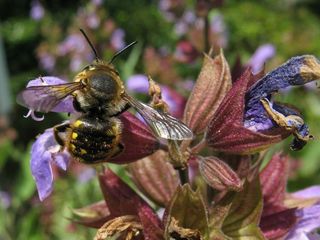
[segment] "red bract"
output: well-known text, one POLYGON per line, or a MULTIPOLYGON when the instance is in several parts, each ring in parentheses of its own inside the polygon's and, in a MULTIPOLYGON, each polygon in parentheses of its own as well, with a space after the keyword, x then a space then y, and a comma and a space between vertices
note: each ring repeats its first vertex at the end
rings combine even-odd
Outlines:
POLYGON ((131 174, 132 179, 141 191, 147 196, 159 205, 164 207, 169 202, 179 184, 179 179, 177 174, 173 167, 167 160, 168 157, 166 152, 159 150, 153 154, 140 160, 130 164, 128 167, 131 174))
POLYGON ((158 140, 154 136, 151 132, 149 128, 136 117, 130 113, 126 112, 120 116, 121 121, 123 125, 123 129, 121 138, 121 142, 124 146, 123 152, 114 158, 107 161, 118 164, 122 164, 132 162, 147 156, 159 149, 160 145, 158 140))
POLYGON ((183 120, 190 128, 195 134, 203 133, 212 117, 217 109, 226 93, 231 87, 231 77, 229 67, 227 62, 222 52, 214 58, 209 55, 205 55, 202 68, 195 85, 189 98, 185 109, 184 116, 183 120))
POLYGON ((199 166, 202 177, 204 178, 206 183, 213 188, 222 191, 230 190, 233 191, 241 191, 242 189, 242 184, 243 184, 241 180, 228 164, 216 157, 207 157, 205 158, 201 158, 200 160, 200 164, 199 166))
POLYGON ((284 201, 286 192, 286 188, 288 172, 288 157, 279 153, 274 156, 260 174, 264 204, 260 226, 265 236, 269 239, 276 239, 285 236, 290 230, 296 222, 297 218, 295 215, 296 208, 288 208, 284 206, 284 201))
POLYGON ((99 179, 101 188, 107 205, 113 219, 117 217, 126 216, 136 216, 138 220, 143 226, 143 231, 144 239, 155 240, 162 238, 156 238, 156 236, 160 236, 162 231, 161 224, 159 219, 150 206, 140 197, 128 186, 115 174, 111 170, 107 169, 105 172, 99 175, 99 179))
POLYGON ((248 154, 257 152, 267 148, 272 144, 280 141, 291 134, 283 129, 277 128, 273 130, 269 130, 262 132, 254 132, 244 127, 244 125, 245 95, 247 90, 254 81, 255 83, 255 78, 249 69, 247 69, 242 76, 238 79, 224 98, 208 126, 206 134, 206 140, 209 146, 218 151, 236 154, 248 154))

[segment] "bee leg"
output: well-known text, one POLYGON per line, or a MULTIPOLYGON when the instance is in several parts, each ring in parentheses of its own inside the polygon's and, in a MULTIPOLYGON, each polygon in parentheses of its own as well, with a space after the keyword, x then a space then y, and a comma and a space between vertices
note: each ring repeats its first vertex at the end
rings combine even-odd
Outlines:
POLYGON ((57 125, 54 127, 54 135, 55 139, 57 142, 61 147, 65 147, 65 139, 64 139, 58 134, 63 133, 65 133, 68 128, 70 128, 70 124, 68 123, 63 123, 65 124, 57 125))

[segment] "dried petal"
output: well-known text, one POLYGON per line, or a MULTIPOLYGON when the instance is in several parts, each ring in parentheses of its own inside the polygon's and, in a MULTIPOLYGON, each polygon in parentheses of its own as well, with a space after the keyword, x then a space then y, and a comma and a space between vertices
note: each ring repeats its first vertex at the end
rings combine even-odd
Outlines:
POLYGON ((231 85, 231 79, 230 70, 228 64, 221 50, 220 54, 213 59, 208 55, 204 55, 204 60, 202 68, 195 85, 189 98, 186 106, 183 120, 190 128, 194 133, 198 134, 203 132, 220 104, 226 92, 230 89, 231 85))
POLYGON ((149 128, 136 117, 129 112, 125 112, 120 116, 123 126, 123 130, 121 139, 121 143, 125 146, 123 152, 114 158, 109 159, 108 161, 113 163, 122 164, 135 161, 142 158, 147 156, 159 149, 160 145, 158 140, 154 136, 151 132, 149 128))
POLYGON ((255 78, 248 68, 238 81, 237 80, 231 89, 227 94, 218 108, 209 124, 206 134, 206 138, 208 145, 218 151, 236 154, 248 154, 257 152, 267 148, 272 144, 280 141, 290 134, 282 129, 275 128, 277 129, 261 132, 255 132, 245 128, 243 119, 244 115, 245 99, 245 94, 250 83, 255 81, 255 78))
POLYGON ((206 157, 208 158, 204 158, 200 159, 200 166, 199 166, 201 174, 204 179, 208 185, 215 189, 222 191, 226 190, 241 191, 242 189, 242 182, 238 175, 234 172, 230 166, 218 158, 216 157, 206 157))
POLYGON ((112 218, 112 217, 108 208, 104 200, 99 202, 95 203, 82 208, 77 209, 73 209, 72 213, 73 213, 72 219, 71 220, 76 223, 81 224, 85 226, 97 228, 99 228, 105 223, 112 218))
POLYGON ((166 206, 171 199, 176 189, 179 184, 179 179, 176 172, 173 168, 171 164, 167 160, 167 155, 163 150, 159 150, 151 155, 128 165, 129 171, 131 173, 132 179, 141 191, 160 206, 166 206))
POLYGON ((183 233, 192 233, 192 237, 189 239, 205 239, 208 233, 208 224, 207 211, 199 191, 195 192, 191 190, 190 186, 187 184, 181 187, 178 187, 176 192, 172 199, 171 203, 167 206, 166 210, 167 214, 166 222, 165 233, 166 238, 175 237, 181 237, 183 233), (175 230, 179 229, 179 231, 175 230), (178 236, 175 234, 179 234, 178 236))
POLYGON ((116 237, 118 240, 120 236, 127 240, 133 240, 142 239, 141 233, 142 227, 137 218, 134 216, 126 215, 128 216, 123 216, 115 218, 105 223, 98 231, 94 239, 95 240, 104 240, 108 239, 112 237, 116 237))

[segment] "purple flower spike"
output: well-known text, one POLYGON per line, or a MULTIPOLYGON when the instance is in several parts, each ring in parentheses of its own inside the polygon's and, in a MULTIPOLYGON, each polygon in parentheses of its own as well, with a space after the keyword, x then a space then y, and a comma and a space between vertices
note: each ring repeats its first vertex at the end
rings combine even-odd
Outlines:
POLYGON ((263 69, 265 62, 274 56, 276 52, 275 47, 271 44, 265 44, 258 47, 258 48, 253 55, 249 61, 248 65, 252 68, 252 71, 254 74, 257 73, 263 69))
POLYGON ((40 200, 42 201, 49 196, 52 191, 53 187, 53 174, 52 170, 51 163, 55 163, 60 169, 66 170, 68 165, 70 156, 67 152, 60 152, 60 147, 55 141, 53 133, 53 129, 47 129, 43 134, 39 136, 32 146, 31 153, 31 160, 30 164, 33 177, 36 183, 39 196, 40 200))

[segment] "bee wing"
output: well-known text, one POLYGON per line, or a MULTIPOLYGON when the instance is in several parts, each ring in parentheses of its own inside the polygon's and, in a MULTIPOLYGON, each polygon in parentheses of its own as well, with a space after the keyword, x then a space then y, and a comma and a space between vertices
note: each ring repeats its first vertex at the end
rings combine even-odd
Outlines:
POLYGON ((164 112, 160 112, 149 106, 136 100, 129 95, 125 94, 124 98, 129 102, 131 106, 137 110, 138 112, 144 119, 156 135, 161 138, 173 140, 185 140, 193 138, 193 134, 191 130, 183 123, 179 120, 164 112))
POLYGON ((73 83, 68 83, 56 85, 46 85, 34 86, 28 87, 18 94, 17 98, 17 102, 22 105, 33 110, 41 112, 48 112, 51 110, 60 102, 75 91, 84 88, 83 84, 80 82, 71 82, 73 83))

